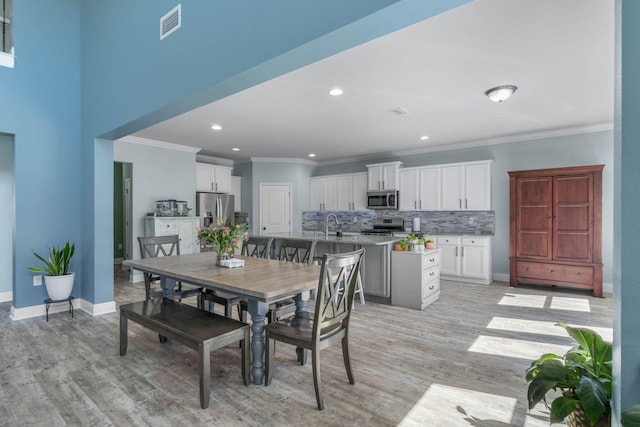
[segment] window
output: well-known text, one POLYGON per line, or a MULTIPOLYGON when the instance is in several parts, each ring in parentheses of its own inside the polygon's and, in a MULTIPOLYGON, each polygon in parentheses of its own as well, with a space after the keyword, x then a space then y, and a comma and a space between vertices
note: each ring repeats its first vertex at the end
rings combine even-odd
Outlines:
POLYGON ((12 0, 1 0, 0 9, 0 65, 13 68, 14 64, 13 34, 12 17, 12 0))

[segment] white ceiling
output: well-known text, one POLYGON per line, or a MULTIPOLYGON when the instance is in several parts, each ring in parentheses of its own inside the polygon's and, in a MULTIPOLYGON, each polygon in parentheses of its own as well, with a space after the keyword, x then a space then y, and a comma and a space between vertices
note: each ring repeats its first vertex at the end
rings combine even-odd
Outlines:
POLYGON ((321 163, 380 157, 389 153, 427 151, 512 141, 543 136, 612 128, 613 117, 614 53, 614 0, 477 0, 469 4, 357 47, 138 132, 133 136, 202 148, 200 154, 236 160, 252 157, 307 158, 310 151, 317 154, 314 160, 321 163), (513 84, 519 88, 512 98, 500 104, 491 102, 484 94, 486 89, 503 84, 513 84), (345 90, 341 97, 330 97, 327 90, 336 86, 345 90), (405 116, 390 111, 399 107, 409 112, 405 116), (212 131, 211 123, 221 124, 223 130, 212 131), (423 134, 431 138, 426 142, 419 139, 423 134))

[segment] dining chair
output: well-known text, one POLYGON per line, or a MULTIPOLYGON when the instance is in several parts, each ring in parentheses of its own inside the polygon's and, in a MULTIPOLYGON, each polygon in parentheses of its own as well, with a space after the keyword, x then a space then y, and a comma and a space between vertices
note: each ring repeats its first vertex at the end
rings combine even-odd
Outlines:
MULTIPOLYGON (((152 258, 160 256, 167 256, 180 255, 179 235, 167 235, 169 236, 138 237, 141 256, 143 258, 152 258)), ((202 308, 202 301, 201 297, 203 292, 203 287, 195 287, 178 282, 174 290, 173 299, 179 301, 185 298, 196 296, 198 308, 202 308)), ((159 277, 144 272, 145 294, 145 299, 147 299, 163 297, 163 293, 161 288, 152 286, 159 281, 159 277)))
MULTIPOLYGON (((313 260, 317 240, 305 240, 283 239, 279 243, 278 259, 284 261, 311 264, 313 260)), ((296 309, 296 305, 293 297, 270 305, 268 316, 269 322, 274 322, 281 319, 285 316, 295 313, 296 309)), ((303 364, 305 363, 301 360, 303 364)))
POLYGON ((318 284, 313 319, 309 322, 295 322, 295 318, 268 324, 265 328, 265 351, 266 355, 265 374, 265 386, 270 385, 273 377, 275 352, 274 347, 275 342, 279 341, 309 350, 312 354, 312 368, 314 385, 318 410, 324 409, 324 401, 321 388, 320 361, 320 351, 341 340, 343 359, 350 384, 355 384, 355 379, 352 370, 349 352, 349 327, 354 295, 358 279, 361 259, 364 253, 364 248, 353 252, 324 255, 318 284), (343 286, 346 292, 338 291, 343 286))
MULTIPOLYGON (((225 316, 231 318, 234 306, 237 307, 239 319, 246 323, 247 319, 248 305, 245 298, 234 295, 206 289, 202 296, 203 301, 209 301, 210 303, 224 305, 225 316)), ((266 237, 248 237, 243 243, 241 250, 241 255, 263 258, 268 258, 274 238, 266 237)))

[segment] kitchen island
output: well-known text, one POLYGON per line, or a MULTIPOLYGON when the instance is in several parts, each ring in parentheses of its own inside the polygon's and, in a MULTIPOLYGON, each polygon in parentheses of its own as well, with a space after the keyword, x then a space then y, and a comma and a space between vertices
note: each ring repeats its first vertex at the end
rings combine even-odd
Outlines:
POLYGON ((272 237, 276 239, 292 239, 305 240, 312 239, 317 241, 315 257, 321 257, 326 253, 337 253, 354 251, 361 248, 365 248, 365 255, 362 262, 361 270, 364 292, 367 298, 372 301, 389 304, 391 303, 391 253, 394 243, 400 239, 389 236, 375 236, 355 234, 344 235, 338 238, 334 233, 327 236, 322 232, 312 231, 304 231, 302 232, 278 233, 263 232, 258 236, 265 237, 272 237))

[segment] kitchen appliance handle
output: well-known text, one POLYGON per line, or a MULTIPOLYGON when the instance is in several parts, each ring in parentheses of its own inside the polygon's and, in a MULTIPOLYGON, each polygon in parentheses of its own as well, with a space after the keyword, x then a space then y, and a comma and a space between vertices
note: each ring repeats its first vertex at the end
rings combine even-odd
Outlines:
POLYGON ((391 195, 389 194, 387 194, 386 197, 386 202, 387 208, 390 208, 390 199, 391 195))

